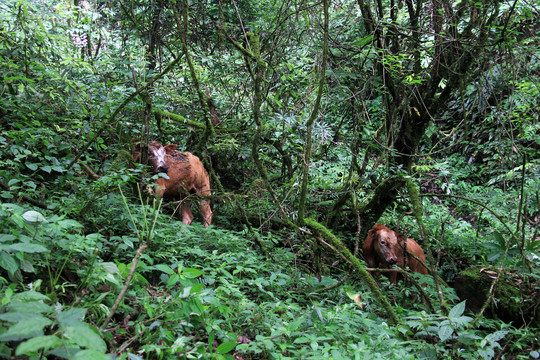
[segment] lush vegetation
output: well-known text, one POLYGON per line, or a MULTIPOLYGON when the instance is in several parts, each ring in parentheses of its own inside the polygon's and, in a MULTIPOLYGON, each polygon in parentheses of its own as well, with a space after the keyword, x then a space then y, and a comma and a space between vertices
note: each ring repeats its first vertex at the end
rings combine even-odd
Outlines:
POLYGON ((3 74, 0 102, 0 356, 8 358, 125 359, 520 359, 539 358, 540 218, 540 54, 538 6, 522 0, 504 2, 357 0, 320 1, 111 1, 3 0, 0 4, 0 68, 3 74), (197 218, 191 226, 180 225, 176 202, 161 203, 136 190, 153 181, 145 166, 131 162, 132 138, 175 143, 199 156, 212 176, 214 223, 206 230, 197 218), (371 278, 360 249, 367 232, 377 221, 416 239, 425 249, 432 276, 411 275, 394 287, 383 277, 371 278))

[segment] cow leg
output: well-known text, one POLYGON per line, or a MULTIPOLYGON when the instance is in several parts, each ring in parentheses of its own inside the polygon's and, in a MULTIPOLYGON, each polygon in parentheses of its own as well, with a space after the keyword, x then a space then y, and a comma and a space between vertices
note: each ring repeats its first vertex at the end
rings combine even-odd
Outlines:
POLYGON ((190 204, 186 203, 183 202, 181 205, 182 223, 185 225, 190 225, 192 222, 194 218, 194 217, 191 211, 190 204))
POLYGON ((397 277, 398 273, 396 271, 392 271, 391 273, 390 271, 389 279, 392 284, 397 284, 397 277))
POLYGON ((203 223, 206 228, 208 228, 212 221, 212 211, 209 202, 206 200, 201 200, 200 207, 200 211, 203 218, 203 223))
POLYGON ((162 179, 158 179, 154 185, 153 183, 153 192, 156 199, 162 198, 166 190, 166 185, 161 181, 160 180, 162 179))

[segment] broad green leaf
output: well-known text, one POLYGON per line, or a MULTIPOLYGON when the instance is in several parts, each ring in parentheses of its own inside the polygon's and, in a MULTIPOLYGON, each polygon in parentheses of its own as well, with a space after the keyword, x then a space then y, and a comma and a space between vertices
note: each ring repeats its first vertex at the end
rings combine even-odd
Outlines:
POLYGON ((309 343, 311 340, 306 337, 299 337, 295 339, 293 343, 309 343))
POLYGON ((0 234, 0 242, 6 242, 15 240, 17 238, 13 235, 9 234, 0 234))
POLYGON ((49 252, 49 250, 41 245, 37 244, 25 243, 17 243, 15 244, 9 245, 9 246, 5 248, 10 251, 17 252, 34 253, 38 253, 49 252))
POLYGON ((46 351, 52 348, 56 348, 62 346, 62 341, 58 337, 54 336, 38 336, 23 342, 17 347, 16 352, 16 356, 25 355, 30 355, 35 352, 42 349, 46 351))
POLYGON ((215 351, 219 354, 225 354, 231 351, 236 347, 236 343, 234 342, 225 342, 218 346, 219 347, 215 351))
POLYGON ((35 314, 40 313, 51 313, 55 310, 51 306, 41 301, 17 301, 15 300, 10 302, 9 307, 10 311, 25 313, 35 314))
POLYGON ((444 324, 446 325, 443 325, 439 328, 438 335, 440 339, 441 342, 444 342, 452 336, 454 328, 449 324, 444 324))
POLYGON ((202 283, 197 283, 193 285, 190 290, 190 294, 192 294, 196 293, 200 291, 204 288, 204 284, 202 283))
POLYGON ((72 358, 74 360, 111 360, 111 356, 104 354, 105 351, 102 352, 90 349, 88 350, 82 350, 76 353, 72 358))
POLYGON ((38 169, 38 165, 34 163, 26 163, 26 167, 31 170, 34 171, 38 169))
POLYGON ((20 270, 21 270, 28 273, 36 273, 35 269, 32 263, 29 261, 25 259, 22 259, 20 263, 20 270))
POLYGON ((155 265, 155 269, 156 269, 165 273, 171 275, 175 273, 173 269, 169 266, 165 264, 157 264, 159 265, 155 265))
POLYGON ((118 267, 115 263, 111 262, 103 262, 98 264, 100 266, 107 272, 111 274, 118 274, 120 273, 118 267))
POLYGON ((372 40, 373 36, 371 35, 368 36, 358 40, 357 41, 352 44, 359 47, 362 47, 372 42, 372 40))
POLYGON ((213 347, 215 339, 215 332, 213 330, 209 329, 208 334, 208 339, 207 344, 208 342, 209 347, 213 347))
POLYGON ((494 239, 496 240, 500 248, 503 249, 506 247, 506 243, 505 238, 499 231, 494 231, 493 234, 494 239))
POLYGON ((461 325, 470 323, 474 319, 468 316, 460 316, 459 318, 455 318, 451 320, 456 324, 457 324, 461 325))
POLYGON ((320 321, 324 322, 325 320, 322 313, 321 308, 317 305, 319 304, 315 303, 314 304, 315 311, 317 315, 320 320, 320 321))
POLYGON ((41 169, 42 170, 50 174, 52 170, 51 166, 45 165, 47 166, 42 166, 41 169))
POLYGON ((17 323, 26 319, 30 319, 34 317, 36 315, 33 313, 21 312, 13 311, 9 311, 9 312, 1 314, 0 315, 0 320, 12 323, 17 323))
POLYGON ((489 341, 494 342, 496 342, 504 338, 509 332, 510 331, 500 330, 486 336, 486 339, 489 339, 489 341))
POLYGON ((178 274, 173 274, 169 279, 166 286, 171 287, 177 284, 179 280, 179 278, 178 274))
POLYGON ((463 313, 465 309, 465 306, 466 300, 463 301, 459 303, 451 309, 449 313, 449 317, 450 319, 454 319, 460 317, 463 313))
POLYGON ((64 219, 59 221, 58 222, 57 224, 63 228, 70 228, 75 227, 79 228, 84 226, 75 220, 69 219, 64 219))
POLYGON ((66 347, 56 348, 50 351, 50 355, 51 354, 63 359, 74 359, 76 354, 81 351, 81 349, 72 345, 68 345, 71 347, 66 347))
POLYGON ((28 211, 23 214, 22 216, 24 219, 25 220, 29 222, 47 222, 47 221, 44 216, 40 213, 32 210, 33 211, 28 211))
POLYGON ((10 76, 5 78, 4 77, 4 82, 10 82, 18 80, 25 82, 33 83, 36 81, 22 76, 10 76))
POLYGON ((60 312, 57 316, 57 320, 61 326, 66 327, 71 326, 75 326, 79 325, 84 318, 87 311, 87 309, 81 308, 71 308, 67 310, 60 312))
POLYGON ((18 341, 33 337, 39 336, 43 335, 43 331, 44 327, 51 325, 52 321, 40 315, 36 314, 37 315, 17 323, 12 326, 4 333, 0 335, 0 341, 18 341))
POLYGON ((182 336, 182 337, 177 338, 174 342, 171 347, 171 350, 173 353, 179 351, 183 351, 186 346, 192 341, 192 338, 186 336, 182 336))
POLYGON ((15 300, 22 301, 50 301, 49 297, 43 294, 36 291, 23 291, 25 292, 18 293, 13 296, 14 301, 15 300))
POLYGON ((8 186, 10 186, 10 187, 15 184, 19 183, 21 181, 18 179, 12 179, 8 182, 8 186))
POLYGON ((195 297, 191 303, 189 304, 192 314, 200 315, 204 313, 205 312, 205 308, 204 307, 199 299, 200 298, 195 297))
POLYGON ((24 185, 25 184, 28 187, 32 189, 36 189, 37 188, 37 184, 35 182, 31 181, 25 181, 24 185))
POLYGON ((79 346, 94 350, 101 352, 106 352, 106 345, 105 343, 97 331, 93 329, 90 325, 84 323, 80 323, 75 326, 68 326, 65 330, 65 335, 72 341, 79 346))
POLYGON ((182 275, 183 275, 187 278, 196 278, 202 275, 203 275, 203 271, 193 268, 187 268, 183 270, 182 275))
POLYGON ((494 350, 490 348, 485 348, 487 349, 480 349, 479 348, 478 353, 481 357, 482 358, 486 360, 490 360, 493 359, 494 355, 495 355, 494 350))
POLYGON ((5 251, 0 251, 0 267, 1 267, 6 270, 9 274, 13 275, 19 268, 19 266, 17 260, 5 251))

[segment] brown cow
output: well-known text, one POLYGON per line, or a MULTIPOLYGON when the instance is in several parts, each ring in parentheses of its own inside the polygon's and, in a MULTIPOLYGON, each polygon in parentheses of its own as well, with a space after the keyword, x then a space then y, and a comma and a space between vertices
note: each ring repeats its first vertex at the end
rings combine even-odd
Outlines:
MULTIPOLYGON (((158 198, 162 197, 169 198, 183 199, 190 193, 195 193, 201 195, 210 195, 210 182, 208 174, 198 157, 188 152, 181 152, 177 150, 177 145, 171 144, 164 147, 159 142, 153 141, 149 143, 148 152, 148 162, 155 173, 167 173, 169 179, 161 177, 155 181, 154 195, 158 198)), ((200 208, 205 227, 208 228, 212 221, 212 211, 208 200, 202 199, 200 202, 200 208)), ((182 223, 188 225, 192 223, 194 217, 188 203, 182 201, 181 205, 182 223)), ((134 161, 140 160, 140 143, 134 140, 135 144, 133 155, 134 161)))
MULTIPOLYGON (((381 268, 389 268, 395 264, 401 268, 405 268, 405 260, 408 267, 414 272, 425 274, 429 274, 425 265, 426 261, 424 252, 418 243, 408 237, 405 244, 405 236, 395 232, 380 224, 376 224, 369 232, 363 246, 363 251, 365 260, 370 267, 381 268), (405 259, 404 252, 405 245, 407 251, 415 255, 422 261, 422 263, 408 253, 405 259)), ((389 276, 391 283, 396 284, 398 277, 398 272, 391 272, 389 276)))

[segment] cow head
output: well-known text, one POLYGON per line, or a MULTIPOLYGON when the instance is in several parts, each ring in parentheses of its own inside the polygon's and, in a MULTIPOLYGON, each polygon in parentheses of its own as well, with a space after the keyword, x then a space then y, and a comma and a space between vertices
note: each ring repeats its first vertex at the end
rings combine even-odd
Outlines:
POLYGON ((398 260, 398 256, 397 251, 399 245, 398 242, 398 238, 397 234, 393 231, 385 227, 378 228, 380 229, 375 228, 370 230, 370 236, 372 236, 374 241, 373 245, 375 251, 378 255, 381 258, 390 265, 396 264, 398 260))
MULTIPOLYGON (((178 147, 174 144, 170 144, 164 147, 161 143, 155 141, 151 141, 148 146, 148 164, 151 166, 154 173, 167 173, 168 169, 168 166, 166 162, 166 155, 171 154, 178 147)), ((140 158, 140 154, 141 148, 139 140, 135 139, 132 141, 135 143, 134 148, 133 155, 133 159, 137 162, 140 158)))
POLYGON ((153 141, 149 143, 148 149, 149 153, 148 159, 150 167, 151 166, 154 173, 167 173, 168 167, 165 161, 165 157, 167 153, 165 148, 159 142, 153 141))

